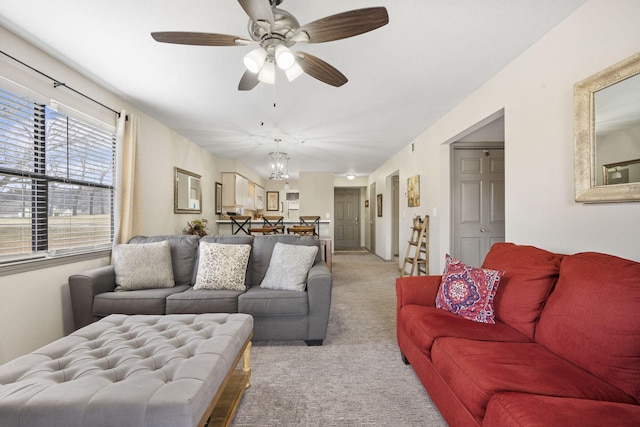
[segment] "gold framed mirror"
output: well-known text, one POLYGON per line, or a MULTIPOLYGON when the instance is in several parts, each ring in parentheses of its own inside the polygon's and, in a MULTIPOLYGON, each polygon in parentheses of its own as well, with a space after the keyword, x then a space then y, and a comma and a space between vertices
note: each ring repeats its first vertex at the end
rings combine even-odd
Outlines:
POLYGON ((640 52, 574 85, 574 141, 575 201, 587 203, 620 202, 640 201, 640 168, 636 166, 640 157, 640 52))
POLYGON ((175 167, 174 170, 174 213, 201 213, 202 211, 201 204, 202 206, 201 176, 191 172, 175 167))

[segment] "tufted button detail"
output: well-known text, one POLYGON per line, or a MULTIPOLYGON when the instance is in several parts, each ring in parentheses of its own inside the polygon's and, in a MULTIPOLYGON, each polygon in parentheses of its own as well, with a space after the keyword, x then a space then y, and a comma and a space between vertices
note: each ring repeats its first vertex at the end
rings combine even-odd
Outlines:
MULTIPOLYGON (((98 414, 110 413, 103 405, 118 408, 119 417, 126 410, 130 419, 162 420, 161 412, 169 405, 178 409, 174 413, 188 414, 194 402, 201 402, 206 407, 208 399, 202 399, 200 393, 205 393, 212 398, 226 373, 251 331, 254 324, 250 315, 240 314, 208 313, 199 315, 137 316, 111 315, 49 345, 0 367, 0 395, 9 397, 24 425, 38 425, 29 421, 31 414, 46 413, 48 418, 60 420, 61 425, 84 425, 102 419, 98 414), (65 406, 58 404, 64 395, 65 406)), ((185 421, 184 425, 191 425, 190 421, 185 421)), ((150 421, 152 426, 159 423, 150 421)))

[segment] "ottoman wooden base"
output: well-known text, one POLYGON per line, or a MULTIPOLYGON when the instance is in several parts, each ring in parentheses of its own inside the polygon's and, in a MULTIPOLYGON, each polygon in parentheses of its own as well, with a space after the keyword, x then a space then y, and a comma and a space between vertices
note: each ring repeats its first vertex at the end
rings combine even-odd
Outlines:
POLYGON ((244 392, 250 385, 251 368, 250 365, 250 354, 251 344, 249 336, 243 352, 238 355, 234 366, 237 366, 241 357, 243 358, 243 364, 242 369, 234 369, 230 371, 222 386, 211 403, 209 408, 198 426, 219 427, 226 427, 230 425, 244 392))

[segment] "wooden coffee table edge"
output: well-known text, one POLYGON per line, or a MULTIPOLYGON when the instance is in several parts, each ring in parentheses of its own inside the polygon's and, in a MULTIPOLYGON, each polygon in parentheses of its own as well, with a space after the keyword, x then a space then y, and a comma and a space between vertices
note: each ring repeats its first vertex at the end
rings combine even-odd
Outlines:
POLYGON ((214 427, 222 426, 226 427, 230 425, 245 390, 250 386, 251 368, 250 364, 251 334, 247 339, 243 347, 236 358, 229 373, 228 373, 198 425, 200 427, 214 427), (237 368, 241 359, 243 360, 241 369, 237 368))

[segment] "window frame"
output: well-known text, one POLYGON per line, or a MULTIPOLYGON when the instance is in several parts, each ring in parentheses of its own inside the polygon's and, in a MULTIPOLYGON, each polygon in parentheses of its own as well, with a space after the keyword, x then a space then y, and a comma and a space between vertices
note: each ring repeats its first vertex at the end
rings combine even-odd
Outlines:
MULTIPOLYGON (((107 137, 104 141, 109 148, 106 164, 110 165, 110 183, 106 184, 95 181, 56 176, 47 173, 46 138, 44 130, 47 126, 45 117, 47 108, 58 115, 58 110, 42 102, 44 97, 26 88, 20 86, 18 91, 11 82, 5 79, 0 79, 0 88, 11 96, 21 99, 38 110, 33 115, 42 118, 42 122, 33 126, 42 128, 30 136, 34 145, 33 154, 33 170, 21 170, 18 164, 13 169, 9 163, 0 166, 0 174, 31 180, 31 232, 30 236, 31 252, 10 254, 0 259, 0 276, 3 276, 109 256, 115 235, 116 159, 116 123, 108 124, 65 106, 60 114, 79 124, 81 129, 105 129, 107 137), (109 191, 106 193, 109 213, 107 234, 109 242, 90 244, 86 246, 72 246, 62 249, 49 249, 48 236, 51 229, 50 220, 51 201, 49 199, 49 187, 53 182, 79 186, 81 188, 94 188, 109 191), (35 187, 44 188, 44 193, 37 192, 35 187), (44 245, 38 241, 43 238, 43 225, 44 227, 44 245)), ((87 151, 95 147, 87 139, 87 151)), ((68 145, 72 142, 68 137, 64 143, 68 145)), ((59 103, 51 101, 56 107, 59 103)))

